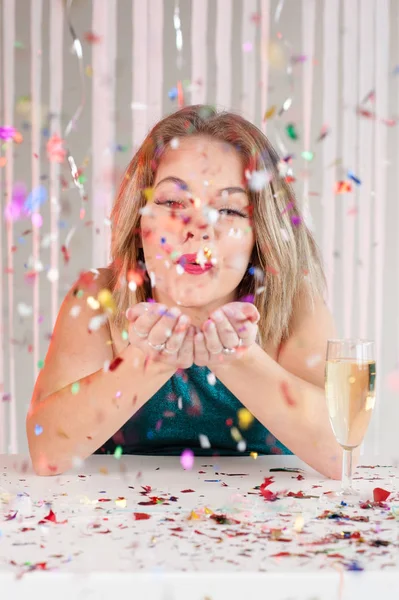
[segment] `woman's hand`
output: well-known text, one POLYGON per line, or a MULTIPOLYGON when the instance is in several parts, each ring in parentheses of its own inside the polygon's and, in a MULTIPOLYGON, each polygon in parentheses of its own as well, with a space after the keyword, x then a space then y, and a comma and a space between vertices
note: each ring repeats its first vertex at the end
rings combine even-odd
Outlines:
POLYGON ((153 360, 160 361, 173 367, 185 369, 192 366, 194 357, 194 327, 190 325, 190 318, 182 314, 179 308, 175 307, 168 309, 163 305, 156 303, 147 303, 143 302, 135 305, 127 310, 126 316, 129 321, 129 340, 131 344, 141 349, 146 356, 150 356, 153 360), (152 346, 160 346, 165 343, 164 349, 158 350, 152 346))
POLYGON ((210 368, 231 363, 238 359, 249 347, 255 343, 258 329, 259 313, 253 304, 241 302, 233 302, 223 306, 210 315, 209 319, 202 325, 201 332, 197 332, 194 338, 194 361, 196 365, 210 368), (224 353, 223 348, 236 349, 233 353, 224 353))

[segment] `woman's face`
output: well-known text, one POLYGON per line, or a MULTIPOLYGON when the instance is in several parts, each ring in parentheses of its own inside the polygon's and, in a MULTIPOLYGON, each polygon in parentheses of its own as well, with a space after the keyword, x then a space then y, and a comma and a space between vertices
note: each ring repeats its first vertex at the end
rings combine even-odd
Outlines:
POLYGON ((154 299, 169 306, 177 305, 190 309, 183 312, 198 314, 202 309, 208 312, 221 305, 235 300, 235 290, 246 272, 254 244, 254 236, 250 223, 249 200, 243 175, 243 166, 240 156, 233 146, 202 136, 193 136, 173 141, 163 155, 157 171, 153 187, 147 196, 150 200, 142 211, 141 224, 143 249, 148 273, 152 272, 153 292, 154 299))

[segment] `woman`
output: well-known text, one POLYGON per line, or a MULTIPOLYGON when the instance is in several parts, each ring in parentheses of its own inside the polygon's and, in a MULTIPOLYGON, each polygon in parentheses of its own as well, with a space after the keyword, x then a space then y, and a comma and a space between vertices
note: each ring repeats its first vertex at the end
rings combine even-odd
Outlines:
POLYGON ((113 452, 175 454, 191 447, 196 454, 293 453, 326 476, 340 478, 341 451, 330 428, 324 395, 324 361, 327 339, 334 335, 334 323, 323 299, 324 278, 315 243, 300 214, 292 192, 282 175, 280 160, 261 131, 241 117, 204 106, 189 106, 163 119, 151 131, 127 168, 112 214, 112 263, 108 268, 83 274, 62 303, 44 367, 38 377, 27 419, 27 434, 34 469, 41 475, 61 473, 94 452, 113 452))

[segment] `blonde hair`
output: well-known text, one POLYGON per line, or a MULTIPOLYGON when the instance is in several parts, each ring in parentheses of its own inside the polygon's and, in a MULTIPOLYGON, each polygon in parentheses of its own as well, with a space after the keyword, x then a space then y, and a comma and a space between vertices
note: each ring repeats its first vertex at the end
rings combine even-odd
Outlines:
POLYGON ((117 308, 113 321, 119 328, 126 326, 125 312, 128 306, 151 299, 151 286, 145 271, 143 251, 139 244, 141 209, 147 204, 146 191, 153 186, 157 167, 164 151, 172 139, 195 135, 207 136, 232 145, 242 157, 244 168, 250 171, 266 171, 270 180, 260 191, 248 190, 252 211, 251 222, 254 232, 255 244, 251 259, 251 268, 247 270, 237 289, 237 300, 244 298, 253 302, 260 314, 259 336, 262 347, 268 340, 277 344, 288 337, 290 321, 294 303, 306 280, 311 302, 318 295, 323 295, 325 290, 325 278, 317 246, 301 215, 291 188, 279 171, 279 157, 264 134, 255 126, 240 116, 227 111, 219 112, 213 107, 193 104, 166 117, 154 126, 127 167, 111 214, 112 232, 111 257, 111 289, 117 308), (133 272, 140 278, 140 269, 145 281, 132 292, 127 284, 133 272))

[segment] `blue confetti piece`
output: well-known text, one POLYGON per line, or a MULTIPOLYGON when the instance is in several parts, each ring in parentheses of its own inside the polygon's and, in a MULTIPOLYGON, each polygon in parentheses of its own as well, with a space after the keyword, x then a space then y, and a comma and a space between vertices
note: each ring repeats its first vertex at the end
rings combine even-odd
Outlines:
POLYGON ((168 96, 170 100, 175 100, 177 98, 178 94, 177 86, 168 91, 168 96))
POLYGON ((347 570, 352 571, 363 571, 364 569, 365 568, 361 567, 357 561, 353 561, 347 566, 347 570))
POLYGON ((24 206, 24 210, 29 213, 36 212, 42 204, 46 203, 47 197, 47 189, 43 186, 39 186, 33 190, 29 195, 25 201, 24 206))
POLYGON ((39 435, 43 432, 43 428, 40 425, 36 424, 35 427, 35 435, 39 435))
POLYGON ((348 171, 348 178, 355 182, 357 185, 361 185, 361 180, 357 177, 355 175, 352 171, 348 171))

